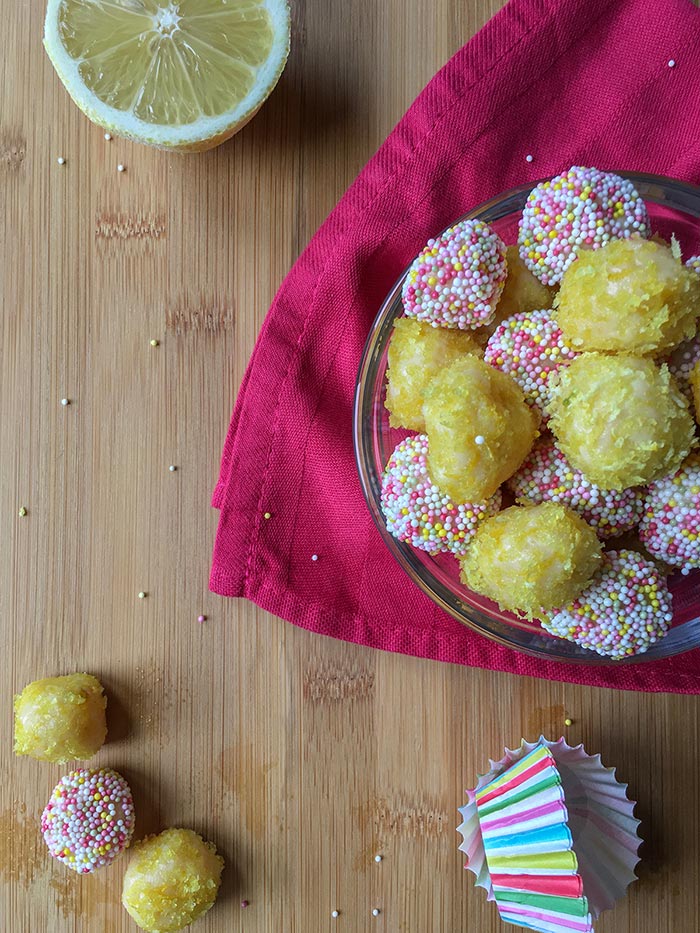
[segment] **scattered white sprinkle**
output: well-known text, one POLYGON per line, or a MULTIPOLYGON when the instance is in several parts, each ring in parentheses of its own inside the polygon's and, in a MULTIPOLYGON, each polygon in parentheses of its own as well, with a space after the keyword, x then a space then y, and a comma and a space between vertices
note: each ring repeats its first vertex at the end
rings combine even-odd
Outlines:
POLYGON ((59 165, 64 165, 66 161, 67 160, 63 157, 59 157, 58 156, 57 161, 59 165))
POLYGON ((333 910, 331 913, 332 918, 337 918, 339 915, 339 911, 337 910, 333 910))
POLYGON ((317 554, 313 554, 311 558, 313 562, 314 561, 318 561, 318 559, 319 559, 317 554))
POLYGON ((377 854, 374 859, 376 863, 378 863, 382 862, 383 858, 383 856, 379 854, 377 854))
POLYGON ((533 161, 533 157, 531 154, 527 154, 525 158, 526 158, 526 162, 530 163, 533 161))
POLYGON ((138 594, 138 598, 141 599, 147 598, 146 597, 146 592, 142 591, 141 590, 138 594))
POLYGON ((107 131, 104 135, 104 139, 109 142, 112 138, 111 134, 108 132, 107 131))
POLYGON ((675 67, 676 63, 674 59, 670 59, 668 62, 668 67, 671 68, 675 67))
POLYGON ((477 435, 475 438, 475 443, 480 446, 484 444, 485 442, 485 438, 481 435, 477 435))
POLYGON ((61 405, 65 407, 66 406, 70 405, 70 400, 67 398, 62 398, 61 401, 61 405))
POLYGON ((170 472, 176 472, 177 468, 177 466, 171 464, 168 469, 169 469, 170 472))
POLYGON ((372 916, 376 917, 380 915, 380 911, 378 908, 374 908, 372 911, 372 916))
POLYGON ((27 509, 25 506, 21 506, 18 512, 20 518, 21 517, 26 517, 27 513, 27 509))
POLYGON ((121 173, 125 171, 125 166, 121 163, 120 162, 117 166, 117 171, 121 173))

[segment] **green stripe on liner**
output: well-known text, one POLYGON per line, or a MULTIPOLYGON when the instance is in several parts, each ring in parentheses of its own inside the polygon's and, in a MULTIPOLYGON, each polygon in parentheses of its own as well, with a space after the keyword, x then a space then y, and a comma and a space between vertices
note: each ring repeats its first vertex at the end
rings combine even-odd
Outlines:
POLYGON ((500 787, 529 768, 535 763, 545 758, 549 758, 551 753, 543 746, 539 746, 528 754, 518 762, 509 768, 476 793, 477 800, 481 797, 500 787))
POLYGON ((568 851, 506 856, 487 857, 488 868, 491 873, 514 873, 525 872, 529 868, 577 870, 578 866, 575 854, 572 850, 568 851))
MULTIPOLYGON (((550 788, 560 785, 560 781, 557 774, 548 774, 544 779, 528 788, 523 789, 515 793, 500 796, 484 804, 478 805, 478 814, 480 819, 504 808, 520 802, 535 794, 550 788)), ((523 820, 527 818, 527 814, 525 811, 522 815, 523 820)))
POLYGON ((585 897, 570 898, 522 891, 505 891, 499 890, 496 896, 497 902, 516 903, 520 905, 582 918, 588 915, 588 903, 585 897))

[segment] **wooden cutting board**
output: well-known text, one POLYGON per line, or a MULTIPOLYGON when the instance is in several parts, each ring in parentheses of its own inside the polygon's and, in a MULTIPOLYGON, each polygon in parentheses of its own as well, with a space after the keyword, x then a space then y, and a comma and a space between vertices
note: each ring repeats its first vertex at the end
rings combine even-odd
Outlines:
POLYGON ((4 669, 0 699, 0 929, 5 933, 125 933, 136 929, 119 904, 125 860, 90 877, 78 877, 50 859, 38 831, 39 815, 62 769, 12 755, 12 695, 36 677, 84 669, 101 677, 109 694, 110 741, 94 761, 121 770, 135 791, 139 835, 174 825, 193 827, 215 842, 228 861, 219 902, 196 931, 264 933, 383 930, 387 933, 493 933, 505 929, 463 868, 455 829, 464 789, 505 745, 546 732, 600 751, 637 796, 646 839, 641 884, 596 928, 602 933, 692 933, 699 928, 698 699, 567 687, 380 653, 307 634, 243 603, 224 600, 207 593, 208 565, 217 518, 208 503, 236 390, 273 293, 313 232, 431 75, 497 10, 501 0, 294 0, 293 52, 280 86, 254 121, 230 143, 205 155, 176 157, 105 137, 77 111, 59 84, 41 48, 43 3, 2 1, 0 76, 1 329, 0 408, 0 655, 4 669))

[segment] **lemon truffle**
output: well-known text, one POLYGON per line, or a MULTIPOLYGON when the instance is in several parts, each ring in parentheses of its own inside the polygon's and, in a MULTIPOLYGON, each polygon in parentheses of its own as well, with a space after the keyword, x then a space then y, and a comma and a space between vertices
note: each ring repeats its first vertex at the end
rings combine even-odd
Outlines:
POLYGON ((433 378, 447 365, 467 353, 483 355, 483 351, 469 333, 461 330, 438 327, 410 318, 400 318, 395 321, 388 353, 387 389, 385 405, 390 414, 390 425, 420 432, 425 430, 422 408, 425 390, 433 378))
POLYGON ((15 721, 15 753, 55 763, 88 759, 97 753, 104 743, 107 731, 105 711, 107 702, 101 683, 93 676, 83 672, 70 675, 41 679, 26 686, 14 699, 15 721))
POLYGON ((610 355, 584 353, 559 372, 552 393, 550 426, 558 441, 558 445, 572 464, 601 489, 622 489, 646 483, 678 468, 693 445, 694 426, 686 401, 665 365, 658 366, 650 359, 626 354, 610 355))
POLYGON ((204 915, 214 904, 219 888, 224 863, 213 845, 191 830, 170 828, 155 836, 147 837, 136 845, 124 877, 122 901, 124 907, 139 927, 149 933, 171 933, 181 930, 204 915))
POLYGON ((700 277, 683 265, 666 245, 636 237, 612 241, 600 250, 582 250, 576 261, 565 272, 555 304, 557 321, 570 346, 576 350, 594 350, 648 354, 670 348, 694 335, 700 310, 700 277))
POLYGON ((494 494, 502 482, 514 473, 529 453, 537 433, 539 418, 526 403, 521 389, 510 376, 488 365, 476 356, 468 355, 447 367, 432 381, 426 392, 423 409, 429 446, 428 469, 434 483, 458 502, 481 502, 494 494))
POLYGON ((696 421, 700 424, 700 362, 697 362, 691 371, 689 379, 691 387, 696 421))
POLYGON ((497 602, 502 609, 518 612, 531 617, 573 601, 591 580, 601 561, 602 547, 593 529, 579 516, 570 509, 557 503, 547 502, 532 506, 513 506, 486 520, 479 529, 465 557, 461 561, 461 579, 471 589, 497 602))

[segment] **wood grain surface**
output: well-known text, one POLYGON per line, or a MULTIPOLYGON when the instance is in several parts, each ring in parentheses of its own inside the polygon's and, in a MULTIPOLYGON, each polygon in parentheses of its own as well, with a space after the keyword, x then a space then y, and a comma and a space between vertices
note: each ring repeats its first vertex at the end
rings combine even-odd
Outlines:
POLYGON ((692 933, 700 928, 697 868, 700 852, 698 699, 569 687, 380 653, 301 632, 247 604, 213 597, 206 588, 216 517, 208 503, 235 394, 264 316, 278 285, 320 222, 429 78, 499 7, 497 0, 294 0, 293 52, 279 87, 254 121, 229 143, 208 154, 180 158, 104 137, 70 102, 41 49, 43 2, 1 0, 0 165, 2 296, 0 394, 0 662, 0 930, 4 933, 126 933, 137 929, 119 905, 125 860, 90 877, 78 877, 49 857, 37 828, 42 809, 63 768, 12 755, 12 695, 37 677, 86 669, 102 678, 109 696, 109 741, 94 762, 122 771, 134 788, 139 836, 173 825, 191 826, 216 843, 228 862, 217 906, 195 928, 202 933, 314 933, 382 930, 386 933, 493 933, 505 929, 463 868, 455 827, 464 789, 505 744, 546 733, 599 750, 637 797, 646 842, 640 884, 596 927, 602 933, 692 933))

